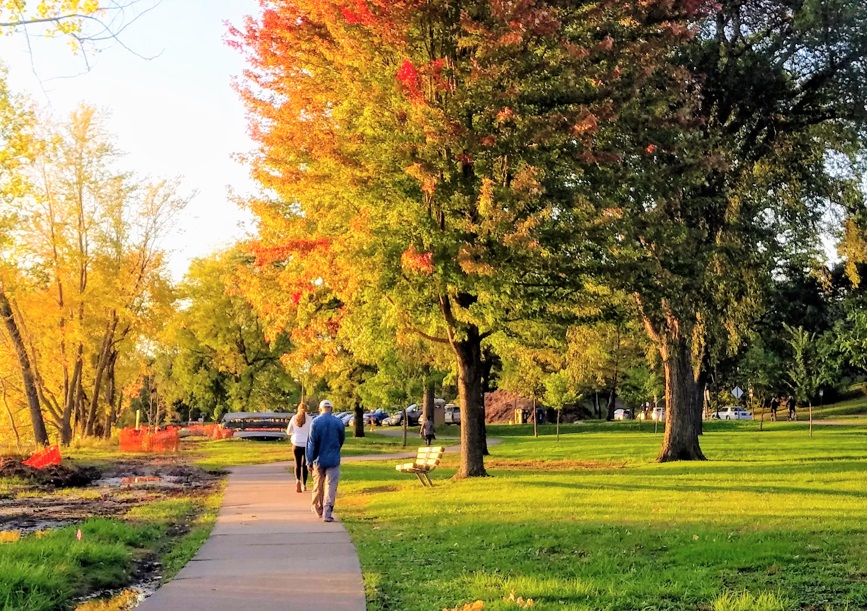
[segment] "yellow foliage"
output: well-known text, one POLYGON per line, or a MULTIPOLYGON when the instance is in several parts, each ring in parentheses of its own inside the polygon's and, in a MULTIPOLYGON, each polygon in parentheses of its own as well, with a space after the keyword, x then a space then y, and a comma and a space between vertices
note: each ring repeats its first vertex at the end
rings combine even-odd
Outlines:
POLYGON ((472 603, 468 603, 462 606, 453 608, 444 608, 443 611, 483 611, 484 607, 484 601, 478 600, 472 603))
POLYGON ((0 531, 0 543, 13 543, 19 541, 21 537, 21 531, 13 530, 11 531, 0 531))

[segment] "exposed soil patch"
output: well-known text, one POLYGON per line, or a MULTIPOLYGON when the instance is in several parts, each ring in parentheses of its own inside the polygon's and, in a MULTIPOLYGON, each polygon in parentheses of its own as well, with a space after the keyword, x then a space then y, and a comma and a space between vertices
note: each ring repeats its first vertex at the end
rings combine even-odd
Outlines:
POLYGON ((26 480, 30 485, 45 490, 73 487, 87 486, 100 476, 99 470, 93 467, 81 467, 74 465, 64 465, 50 466, 39 469, 22 464, 22 458, 17 456, 1 456, 0 461, 0 478, 16 478, 26 480))
POLYGON ((175 457, 150 457, 137 460, 125 460, 100 467, 78 466, 66 459, 63 465, 36 469, 22 465, 20 457, 1 457, 0 462, 0 478, 18 478, 26 482, 0 496, 0 531, 9 530, 25 533, 59 527, 93 517, 122 518, 132 507, 177 496, 188 496, 192 493, 208 494, 219 481, 219 475, 181 462, 175 457))

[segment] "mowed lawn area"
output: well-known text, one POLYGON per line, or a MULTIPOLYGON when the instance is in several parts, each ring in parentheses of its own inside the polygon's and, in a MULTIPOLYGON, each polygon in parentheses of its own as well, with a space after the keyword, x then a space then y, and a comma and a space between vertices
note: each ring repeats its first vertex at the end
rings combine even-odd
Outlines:
POLYGON ((816 426, 810 439, 806 423, 765 423, 761 432, 757 422, 706 422, 702 443, 708 462, 658 464, 653 461, 663 437, 647 423, 626 422, 563 426, 559 444, 552 426, 543 426, 537 440, 528 426, 489 426, 489 436, 502 439, 485 462, 491 477, 451 481, 459 456, 448 455, 433 476, 435 488, 423 489, 414 477, 395 472, 394 461, 344 465, 337 511, 356 542, 365 576, 369 610, 438 610, 483 601, 485 610, 519 609, 518 599, 533 599, 534 609, 611 610, 867 610, 867 426, 816 426))

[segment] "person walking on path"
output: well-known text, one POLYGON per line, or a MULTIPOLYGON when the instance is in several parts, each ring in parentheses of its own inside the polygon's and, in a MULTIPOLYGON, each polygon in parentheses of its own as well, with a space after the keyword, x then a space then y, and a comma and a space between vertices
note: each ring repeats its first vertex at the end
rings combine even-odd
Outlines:
POLYGON ((425 441, 425 446, 431 446, 432 441, 435 439, 435 429, 433 419, 429 416, 422 424, 420 428, 420 435, 425 441))
POLYGON ((788 419, 791 421, 796 421, 797 419, 795 400, 794 396, 789 395, 786 400, 786 404, 788 411, 788 419))
POLYGON ((340 474, 340 452, 345 439, 345 427, 342 421, 332 415, 333 405, 329 400, 322 400, 319 405, 320 415, 313 421, 307 442, 306 455, 307 462, 312 468, 313 480, 312 511, 326 522, 333 522, 332 516, 340 474))
POLYGON ((308 470, 306 455, 306 448, 312 421, 308 418, 306 413, 308 408, 306 404, 302 402, 298 406, 296 414, 290 421, 287 430, 293 450, 295 465, 295 482, 296 492, 300 493, 307 490, 308 470))
POLYGON ((771 397, 770 402, 771 420, 776 422, 777 418, 777 413, 780 402, 780 399, 776 395, 771 397))

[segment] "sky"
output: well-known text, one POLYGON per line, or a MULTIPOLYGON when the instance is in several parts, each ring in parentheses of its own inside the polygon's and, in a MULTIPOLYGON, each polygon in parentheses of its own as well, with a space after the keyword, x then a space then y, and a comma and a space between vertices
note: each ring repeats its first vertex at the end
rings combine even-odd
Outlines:
POLYGON ((141 15, 122 32, 120 41, 105 45, 98 53, 88 53, 90 68, 71 51, 67 41, 34 37, 29 40, 19 33, 0 38, 0 58, 7 68, 11 90, 27 95, 57 117, 64 118, 83 101, 108 112, 107 129, 115 135, 118 148, 126 153, 119 168, 155 178, 182 177, 182 193, 197 192, 179 218, 174 232, 164 240, 172 276, 179 281, 193 258, 205 256, 242 238, 253 228, 250 215, 231 202, 230 193, 243 195, 257 190, 246 169, 231 157, 251 149, 243 105, 231 86, 231 77, 240 75, 244 68, 242 56, 225 44, 226 22, 240 25, 245 15, 255 15, 259 4, 254 0, 140 0, 138 8, 154 7, 141 15))

